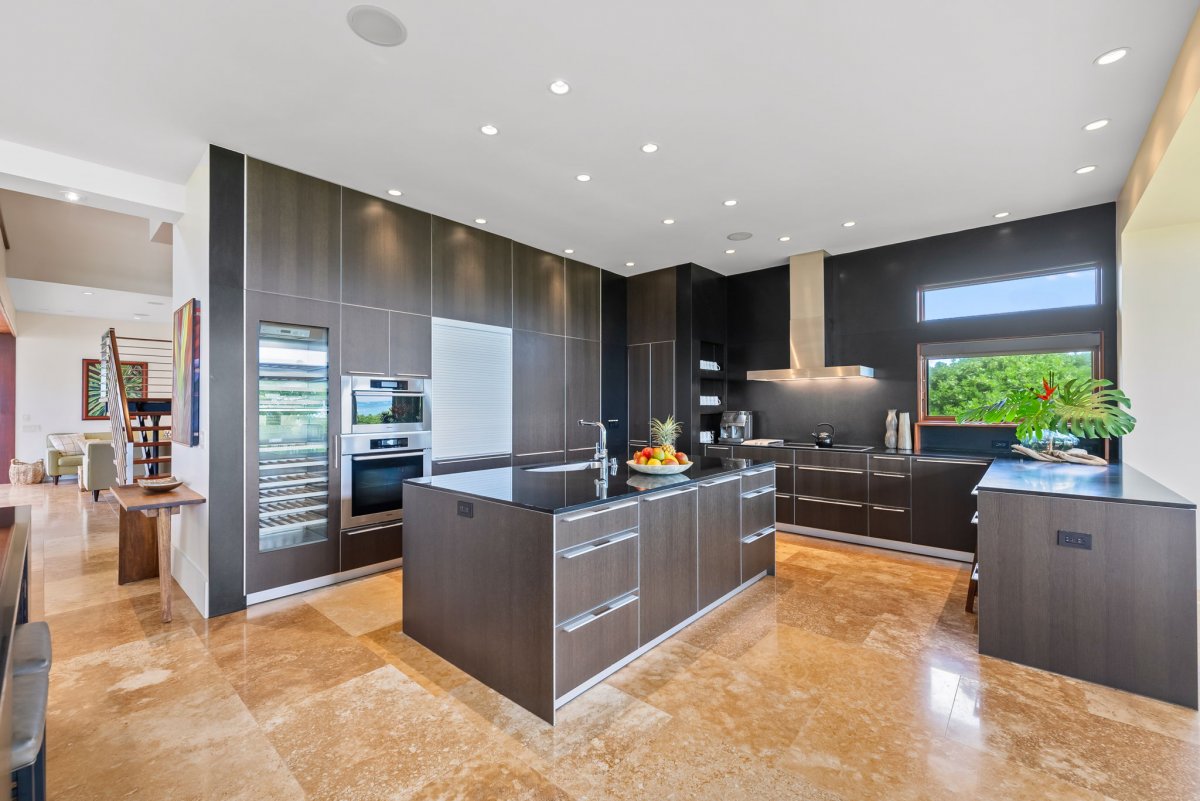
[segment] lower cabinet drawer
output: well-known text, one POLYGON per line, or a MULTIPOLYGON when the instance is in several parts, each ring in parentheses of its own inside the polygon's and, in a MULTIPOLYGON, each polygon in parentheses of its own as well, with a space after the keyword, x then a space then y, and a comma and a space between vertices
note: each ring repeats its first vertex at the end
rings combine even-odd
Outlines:
POLYGON ((858 469, 804 465, 795 465, 794 470, 794 487, 793 491, 796 495, 852 501, 866 501, 868 497, 868 479, 866 471, 858 469))
POLYGON ((870 501, 872 505, 906 508, 911 508, 911 478, 907 473, 873 472, 870 475, 870 501))
POLYGON ((794 467, 790 464, 776 464, 775 482, 777 492, 784 494, 792 494, 794 491, 794 467))
POLYGON ((743 492, 741 498, 742 520, 740 533, 744 536, 755 533, 768 526, 772 526, 776 518, 776 512, 775 491, 773 486, 768 486, 747 492, 743 492))
POLYGON ((555 542, 556 551, 592 541, 605 536, 615 534, 638 527, 638 500, 630 500, 609 505, 603 505, 576 512, 564 514, 556 519, 555 542))
POLYGON ((340 570, 344 571, 392 560, 402 557, 402 543, 403 523, 398 523, 340 532, 340 570))
POLYGON ((768 466, 747 471, 741 474, 742 486, 742 491, 746 492, 764 487, 775 483, 775 478, 776 470, 775 466, 768 466))
POLYGON ((775 554, 775 533, 773 529, 742 537, 742 581, 744 582, 765 571, 772 572, 774 568, 775 554))
POLYGON ((864 503, 816 499, 797 496, 795 500, 795 511, 796 525, 831 531, 863 535, 868 535, 868 506, 864 503))
POLYGON ((872 506, 870 512, 870 537, 906 542, 911 542, 911 514, 910 510, 898 507, 882 506, 872 506))
POLYGON ((556 623, 569 620, 606 602, 635 591, 638 586, 638 536, 636 531, 629 531, 560 552, 556 556, 556 623))
POLYGON ((613 602, 609 607, 596 610, 588 616, 560 626, 556 632, 555 697, 560 697, 635 651, 638 645, 639 605, 637 597, 631 595, 613 602))
POLYGON ((785 494, 776 494, 775 499, 775 516, 776 522, 791 525, 795 523, 795 517, 794 496, 785 494))

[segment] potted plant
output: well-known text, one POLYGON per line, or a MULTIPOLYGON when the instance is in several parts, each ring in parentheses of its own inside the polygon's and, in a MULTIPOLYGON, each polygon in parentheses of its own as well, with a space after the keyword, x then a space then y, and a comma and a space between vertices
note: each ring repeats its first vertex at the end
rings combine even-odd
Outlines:
POLYGON ((1059 384, 1055 382, 1054 373, 1042 378, 1041 386, 1016 388, 995 402, 963 412, 956 417, 958 423, 1016 424, 1016 437, 1023 443, 1047 443, 1041 450, 1022 445, 1013 445, 1014 450, 1042 461, 1061 461, 1102 465, 1108 462, 1079 449, 1059 450, 1056 440, 1068 436, 1106 439, 1127 434, 1136 426, 1136 419, 1127 411, 1131 405, 1130 399, 1107 379, 1073 378, 1059 384))

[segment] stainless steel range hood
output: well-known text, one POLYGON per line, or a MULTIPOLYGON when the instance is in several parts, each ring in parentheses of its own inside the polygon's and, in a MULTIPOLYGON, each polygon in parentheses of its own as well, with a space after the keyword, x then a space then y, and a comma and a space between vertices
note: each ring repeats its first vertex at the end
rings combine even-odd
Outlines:
POLYGON ((784 381, 841 378, 873 378, 873 368, 860 365, 828 366, 825 359, 824 264, 826 252, 816 251, 792 256, 789 264, 790 302, 789 341, 791 366, 787 369, 747 371, 747 380, 784 381))

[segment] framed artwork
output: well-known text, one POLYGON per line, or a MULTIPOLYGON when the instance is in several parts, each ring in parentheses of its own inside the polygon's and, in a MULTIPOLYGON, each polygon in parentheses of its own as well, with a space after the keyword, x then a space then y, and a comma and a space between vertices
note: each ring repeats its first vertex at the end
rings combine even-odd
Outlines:
POLYGON ((172 338, 173 354, 172 407, 172 422, 171 441, 191 448, 199 444, 200 348, 200 301, 192 298, 174 312, 172 338))
MULTIPOLYGON (((82 420, 101 420, 108 419, 107 392, 107 379, 103 362, 97 359, 83 358, 82 363, 82 420)), ((121 366, 127 398, 140 398, 146 396, 148 372, 148 364, 144 362, 122 362, 121 366)))

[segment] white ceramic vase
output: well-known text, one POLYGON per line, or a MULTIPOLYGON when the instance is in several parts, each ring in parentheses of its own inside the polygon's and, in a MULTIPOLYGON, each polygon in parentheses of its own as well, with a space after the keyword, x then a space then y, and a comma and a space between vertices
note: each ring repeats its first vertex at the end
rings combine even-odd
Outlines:
POLYGON ((889 409, 885 421, 885 432, 884 443, 886 448, 893 449, 897 448, 897 430, 898 426, 896 409, 889 409))
POLYGON ((897 448, 903 450, 911 450, 912 446, 912 435, 910 417, 910 413, 905 412, 899 414, 897 438, 897 448))

